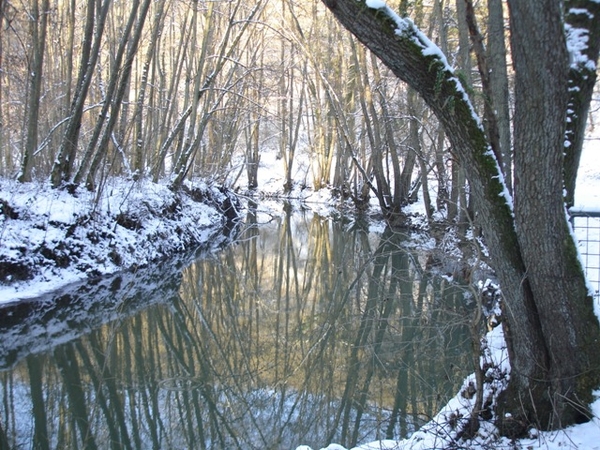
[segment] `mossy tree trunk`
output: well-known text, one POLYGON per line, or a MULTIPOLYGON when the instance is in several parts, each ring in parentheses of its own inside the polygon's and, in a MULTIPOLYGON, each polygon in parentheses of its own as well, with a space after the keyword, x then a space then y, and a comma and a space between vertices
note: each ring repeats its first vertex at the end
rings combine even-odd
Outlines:
MULTIPOLYGON (((373 52, 400 78, 417 91, 436 115, 444 128, 461 165, 466 171, 478 212, 476 219, 482 228, 494 267, 503 289, 506 320, 504 324, 512 370, 509 388, 498 407, 498 417, 503 418, 510 411, 513 424, 522 424, 515 432, 524 431, 530 422, 549 429, 564 426, 584 419, 593 388, 598 384, 600 372, 597 346, 600 341, 600 330, 585 283, 584 274, 576 256, 575 244, 569 232, 562 195, 564 134, 569 87, 567 56, 560 4, 549 0, 534 2, 527 0, 510 0, 513 53, 517 75, 515 96, 519 125, 515 127, 515 142, 520 142, 515 161, 515 201, 513 205, 498 164, 479 119, 475 114, 464 88, 440 51, 409 20, 398 17, 387 7, 374 9, 354 0, 323 0, 339 21, 373 52)), ((510 424, 506 424, 505 433, 515 431, 510 424)))

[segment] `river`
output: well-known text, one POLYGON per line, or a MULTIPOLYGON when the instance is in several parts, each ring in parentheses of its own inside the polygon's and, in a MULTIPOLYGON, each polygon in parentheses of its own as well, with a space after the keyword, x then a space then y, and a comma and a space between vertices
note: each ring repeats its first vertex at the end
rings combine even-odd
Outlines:
POLYGON ((471 315, 470 287, 451 283, 427 269, 429 253, 409 234, 370 230, 355 221, 326 219, 310 212, 287 209, 282 214, 270 216, 251 211, 234 242, 216 253, 202 253, 137 271, 69 287, 38 300, 3 308, 0 312, 0 447, 14 448, 191 449, 292 449, 303 443, 318 449, 333 441, 348 447, 379 438, 402 438, 415 431, 457 392, 465 375, 473 371, 470 336, 466 321, 471 315))

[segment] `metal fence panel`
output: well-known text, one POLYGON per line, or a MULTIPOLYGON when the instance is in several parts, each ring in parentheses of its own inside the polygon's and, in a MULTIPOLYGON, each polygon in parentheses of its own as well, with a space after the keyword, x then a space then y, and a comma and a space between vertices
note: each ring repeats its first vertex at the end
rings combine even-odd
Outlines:
POLYGON ((600 297, 600 210, 586 210, 580 209, 576 210, 572 209, 570 211, 572 223, 575 235, 579 245, 579 249, 587 278, 595 292, 595 297, 600 297))

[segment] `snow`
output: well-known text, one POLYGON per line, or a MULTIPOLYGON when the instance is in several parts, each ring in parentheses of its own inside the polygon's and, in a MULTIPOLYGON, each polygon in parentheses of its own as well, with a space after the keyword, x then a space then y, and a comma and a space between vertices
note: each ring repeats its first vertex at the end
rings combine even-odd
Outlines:
POLYGON ((415 43, 423 49, 421 53, 425 56, 433 56, 443 64, 445 71, 452 75, 451 80, 455 83, 457 90, 462 96, 464 101, 468 106, 472 116, 480 129, 483 130, 483 125, 479 116, 476 112, 474 107, 459 78, 455 75, 455 69, 450 65, 444 52, 423 33, 419 29, 409 17, 402 18, 394 11, 386 5, 384 7, 378 8, 386 13, 396 23, 398 27, 395 32, 395 35, 412 38, 415 43))
MULTIPOLYGON (((582 68, 593 72, 596 68, 596 64, 594 60, 589 59, 586 53, 589 41, 589 31, 584 28, 576 28, 569 25, 565 25, 566 36, 567 40, 567 47, 571 56, 571 67, 575 69, 582 68)), ((582 8, 570 8, 568 13, 574 15, 585 15, 590 21, 594 19, 594 15, 589 10, 582 8)))
POLYGON ((589 10, 582 8, 570 8, 569 10, 569 14, 578 15, 587 15, 589 19, 593 19, 595 17, 594 16, 589 10))
POLYGON ((589 31, 585 29, 575 28, 570 26, 566 26, 567 36, 567 46, 571 56, 571 67, 575 68, 579 67, 583 67, 590 71, 594 71, 596 67, 595 61, 589 59, 585 53, 588 47, 589 35, 589 31))
POLYGON ((379 9, 386 8, 387 6, 386 2, 382 0, 367 0, 366 3, 366 5, 370 8, 375 9, 379 9))
MULTIPOLYGON (((532 431, 532 437, 514 442, 505 439, 487 442, 478 442, 471 446, 453 446, 448 448, 469 448, 475 450, 481 449, 514 450, 520 449, 527 450, 539 449, 550 450, 595 450, 600 449, 600 421, 596 418, 600 416, 600 399, 591 404, 595 419, 587 423, 555 432, 541 432, 532 431)), ((412 438, 402 442, 390 440, 377 441, 355 447, 351 450, 425 450, 442 449, 448 443, 443 439, 433 435, 427 436, 418 432, 413 435, 418 437, 416 439, 412 438)), ((331 444, 321 450, 346 450, 345 448, 337 444, 331 444)), ((295 450, 313 450, 306 446, 300 446, 295 450)), ((595 394, 600 397, 600 390, 595 394)), ((453 399, 449 404, 457 400, 453 399)))
POLYGON ((589 136, 584 145, 584 150, 581 157, 575 194, 575 203, 573 209, 577 210, 600 211, 600 163, 599 159, 600 151, 600 129, 589 136))

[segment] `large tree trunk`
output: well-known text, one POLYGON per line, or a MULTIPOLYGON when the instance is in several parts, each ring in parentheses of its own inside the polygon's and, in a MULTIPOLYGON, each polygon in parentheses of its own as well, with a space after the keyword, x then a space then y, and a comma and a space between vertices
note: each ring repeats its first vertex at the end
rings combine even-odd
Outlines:
MULTIPOLYGON (((568 226, 563 199, 563 161, 565 122, 569 93, 567 89, 569 58, 563 32, 562 5, 554 0, 510 0, 512 58, 515 69, 515 115, 514 122, 515 144, 515 223, 528 278, 533 290, 537 309, 548 352, 548 379, 552 383, 549 401, 553 406, 546 416, 538 411, 539 419, 552 421, 541 425, 548 428, 558 427, 578 420, 579 410, 570 406, 569 401, 590 400, 591 390, 598 381, 597 349, 598 339, 598 325, 587 290, 583 273, 568 226)), ((521 391, 519 397, 529 394, 521 391)))
MULTIPOLYGON (((513 41, 523 47, 516 53, 524 72, 519 79, 520 113, 525 115, 535 100, 538 109, 520 126, 519 132, 534 148, 532 155, 526 153, 522 143, 519 163, 527 166, 519 169, 520 183, 517 210, 513 212, 512 204, 496 159, 462 85, 439 50, 409 20, 401 19, 387 7, 373 9, 355 0, 323 0, 339 21, 370 49, 400 78, 417 90, 442 123, 458 159, 465 168, 478 211, 477 220, 482 228, 496 272, 503 288, 506 313, 505 330, 512 370, 509 391, 499 409, 511 412, 515 424, 536 422, 545 427, 563 426, 581 419, 577 411, 586 411, 592 389, 598 382, 599 367, 594 347, 600 342, 600 330, 584 285, 584 276, 576 257, 575 245, 568 231, 563 203, 557 188, 563 178, 555 172, 562 167, 562 140, 556 137, 564 130, 566 81, 557 68, 558 80, 535 92, 535 97, 529 97, 526 87, 541 70, 545 79, 554 69, 552 59, 551 49, 538 48, 535 44, 560 42, 563 34, 560 22, 559 4, 552 6, 552 1, 543 1, 532 13, 540 13, 535 18, 544 24, 520 22, 513 41), (535 50, 544 51, 545 58, 528 55, 535 50)), ((529 4, 529 0, 511 1, 513 15, 528 14, 521 9, 529 4)), ((526 431, 520 427, 516 430, 504 429, 505 433, 526 431)), ((562 48, 562 63, 566 61, 566 49, 562 48)), ((524 19, 514 17, 513 22, 524 19)))

